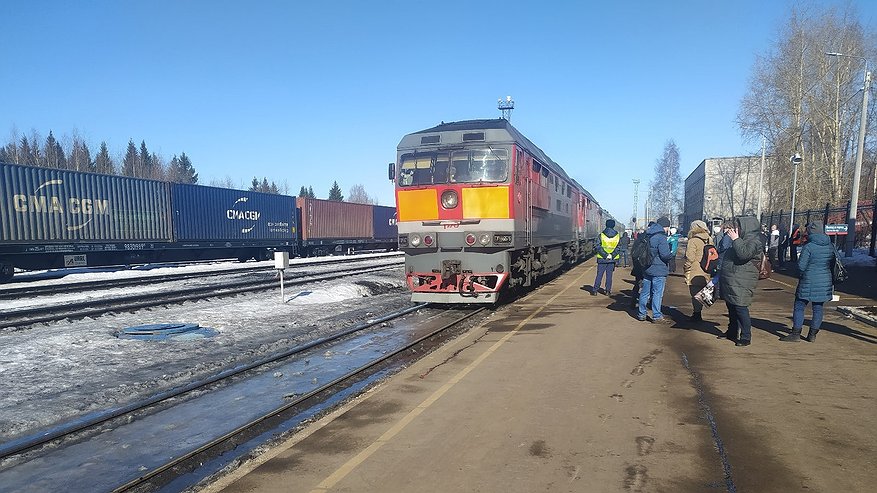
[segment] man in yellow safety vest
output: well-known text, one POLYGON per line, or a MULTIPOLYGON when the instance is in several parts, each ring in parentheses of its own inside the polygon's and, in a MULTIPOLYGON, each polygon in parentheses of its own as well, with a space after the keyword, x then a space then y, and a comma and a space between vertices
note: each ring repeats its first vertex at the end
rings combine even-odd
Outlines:
POLYGON ((620 237, 617 231, 614 229, 616 224, 613 219, 608 219, 605 224, 607 226, 599 236, 600 244, 596 252, 597 262, 597 272, 595 281, 591 291, 591 296, 596 296, 605 273, 606 279, 604 292, 607 296, 611 295, 613 272, 620 255, 617 249, 620 237))

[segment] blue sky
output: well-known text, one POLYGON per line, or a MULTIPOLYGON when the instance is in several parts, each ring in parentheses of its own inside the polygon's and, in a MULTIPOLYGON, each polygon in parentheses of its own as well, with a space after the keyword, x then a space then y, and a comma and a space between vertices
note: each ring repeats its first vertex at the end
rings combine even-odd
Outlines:
MULTIPOLYGON (((666 141, 672 137, 680 149, 683 180, 704 158, 758 153, 759 142, 742 142, 734 121, 756 57, 770 49, 793 2, 782 0, 593 2, 589 1, 381 1, 82 1, 11 0, 3 3, 0 47, 0 141, 6 142, 12 129, 70 135, 75 130, 95 148, 105 139, 114 155, 121 155, 130 137, 166 157, 186 151, 204 183, 229 176, 237 183, 248 183, 254 175, 288 183, 294 192, 308 184, 323 199, 336 179, 346 195, 352 185, 361 184, 383 204, 393 204, 393 188, 386 178, 386 164, 394 160, 396 146, 403 135, 446 121, 499 117, 496 100, 511 94, 516 103, 511 122, 588 189, 615 217, 631 217, 634 178, 641 178, 640 213, 645 189, 666 141)), ((854 1, 864 27, 873 32, 877 23, 877 2, 854 1)), ((823 0, 808 5, 846 5, 846 1, 823 0)))

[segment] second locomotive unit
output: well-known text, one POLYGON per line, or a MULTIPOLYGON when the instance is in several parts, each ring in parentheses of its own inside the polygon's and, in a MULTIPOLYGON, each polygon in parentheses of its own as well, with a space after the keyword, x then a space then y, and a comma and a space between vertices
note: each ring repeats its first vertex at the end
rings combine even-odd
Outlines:
POLYGON ((414 301, 449 303, 495 303, 502 288, 529 287, 540 277, 581 260, 592 253, 605 213, 590 194, 542 151, 504 119, 451 122, 406 135, 397 147, 397 162, 390 165, 389 176, 395 183, 400 250, 406 253, 406 276, 414 301))

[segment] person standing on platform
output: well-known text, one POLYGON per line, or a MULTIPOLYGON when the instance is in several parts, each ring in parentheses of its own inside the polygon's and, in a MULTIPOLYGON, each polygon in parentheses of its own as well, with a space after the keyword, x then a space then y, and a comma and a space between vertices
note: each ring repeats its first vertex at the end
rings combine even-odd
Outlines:
POLYGON ((607 296, 611 296, 612 283, 612 279, 615 266, 619 258, 619 254, 617 249, 620 239, 620 237, 615 229, 616 222, 612 219, 608 219, 605 223, 606 227, 599 236, 600 242, 596 255, 597 259, 597 272, 591 295, 596 296, 604 275, 606 276, 606 280, 604 292, 607 296))
POLYGON ((630 238, 626 230, 622 235, 619 241, 618 248, 620 260, 625 268, 630 266, 629 255, 628 255, 630 243, 630 238))
POLYGON ((668 263, 669 273, 676 273, 676 258, 678 247, 679 236, 675 227, 671 227, 669 230, 668 243, 669 243, 671 252, 673 256, 668 263))
POLYGON ((743 216, 734 221, 737 226, 727 229, 726 236, 732 241, 732 246, 721 255, 720 292, 727 306, 729 318, 728 331, 722 336, 735 341, 737 346, 748 346, 751 342, 751 321, 749 312, 758 278, 759 272, 752 260, 763 254, 763 247, 758 220, 753 216, 743 216))
POLYGON ((798 264, 800 275, 796 290, 793 311, 792 333, 779 339, 786 342, 800 342, 804 319, 804 311, 808 303, 812 303, 812 319, 809 332, 806 338, 807 342, 814 342, 823 320, 823 304, 832 299, 833 287, 831 266, 835 259, 835 251, 830 239, 824 232, 824 227, 822 221, 813 221, 807 226, 808 240, 802 249, 798 264))
POLYGON ((704 271, 701 265, 705 245, 713 245, 710 234, 704 221, 696 220, 691 223, 688 235, 688 239, 683 266, 686 284, 689 286, 689 291, 692 298, 693 313, 690 319, 691 322, 699 322, 703 320, 702 316, 703 304, 693 297, 705 287, 710 280, 710 276, 704 271))
POLYGON ((652 301, 652 323, 673 323, 667 318, 662 315, 661 306, 666 279, 669 273, 668 262, 672 257, 667 237, 670 227, 670 223, 668 217, 660 217, 656 224, 650 227, 646 232, 649 236, 649 248, 652 261, 643 271, 642 287, 639 294, 638 314, 637 319, 645 322, 647 314, 647 303, 651 295, 652 301))
POLYGON ((778 253, 780 242, 780 233, 776 224, 771 226, 771 230, 768 242, 768 256, 773 270, 777 270, 780 264, 778 262, 778 253))
POLYGON ((797 263, 798 259, 798 248, 801 244, 802 240, 800 228, 798 224, 794 224, 792 232, 788 242, 789 243, 790 253, 789 257, 791 263, 797 263))
MULTIPOLYGON (((639 306, 639 295, 641 291, 644 271, 647 266, 640 264, 637 258, 634 258, 631 254, 631 274, 634 278, 634 286, 632 292, 632 307, 637 310, 639 306)), ((653 221, 649 221, 645 230, 638 232, 635 237, 634 244, 641 241, 645 241, 648 242, 648 235, 645 233, 655 224, 653 221)), ((631 253, 634 251, 635 247, 632 246, 631 253)))

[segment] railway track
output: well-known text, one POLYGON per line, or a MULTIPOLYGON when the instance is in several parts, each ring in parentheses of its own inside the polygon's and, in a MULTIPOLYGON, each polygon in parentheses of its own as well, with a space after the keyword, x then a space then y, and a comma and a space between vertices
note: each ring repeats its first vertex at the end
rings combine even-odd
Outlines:
MULTIPOLYGON (((112 312, 127 311, 208 298, 236 295, 241 293, 275 289, 279 287, 279 281, 272 276, 262 276, 255 279, 244 279, 208 285, 165 290, 154 293, 127 295, 66 303, 60 306, 52 306, 46 305, 21 309, 5 310, 3 318, 0 322, 0 329, 16 328, 20 329, 34 324, 101 315, 112 312)), ((286 285, 293 285, 330 280, 348 276, 396 268, 404 262, 396 258, 376 264, 373 260, 367 265, 336 269, 326 273, 314 274, 297 274, 285 280, 286 285)), ((141 278, 140 283, 152 282, 141 278)))
MULTIPOLYGON (((247 274, 258 272, 272 273, 274 269, 265 265, 259 265, 194 272, 158 275, 148 275, 118 279, 95 281, 86 281, 47 285, 15 287, 0 290, 0 300, 6 300, 51 295, 74 292, 80 292, 134 286, 147 282, 152 284, 179 281, 224 275, 247 274)), ((328 265, 362 262, 371 259, 351 257, 345 257, 310 263, 291 264, 286 272, 293 273, 301 270, 328 265)))
POLYGON ((237 458, 247 454, 281 431, 293 429, 306 420, 364 389, 391 370, 387 366, 391 359, 403 357, 426 341, 440 336, 467 319, 486 310, 435 310, 421 304, 412 307, 240 367, 233 368, 206 379, 141 400, 119 408, 106 410, 0 445, 0 491, 49 491, 61 488, 71 491, 154 491, 167 487, 173 492, 185 489, 212 475, 237 458), (388 323, 413 313, 413 319, 389 329, 388 323))

